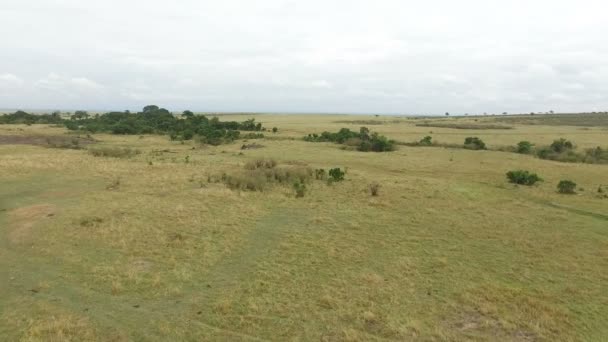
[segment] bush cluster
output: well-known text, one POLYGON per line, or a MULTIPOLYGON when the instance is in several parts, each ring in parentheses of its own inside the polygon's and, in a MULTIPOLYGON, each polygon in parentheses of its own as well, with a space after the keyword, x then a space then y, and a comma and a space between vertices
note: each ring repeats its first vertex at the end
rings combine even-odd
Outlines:
POLYGON ((34 124, 60 124, 64 121, 62 120, 60 112, 54 112, 51 114, 30 114, 24 111, 20 110, 14 113, 4 115, 0 115, 0 124, 25 124, 29 125, 34 124))
POLYGON ((333 182, 336 182, 343 181, 346 173, 339 168, 333 168, 328 171, 329 176, 329 180, 333 182))
MULTIPOLYGON (((263 191, 270 186, 274 184, 304 184, 310 181, 313 175, 312 169, 304 167, 277 167, 276 161, 271 159, 258 159, 246 163, 242 171, 231 174, 223 174, 220 180, 231 189, 255 191, 263 191)), ((302 197, 306 186, 298 185, 300 190, 296 191, 302 193, 302 197)))
POLYGON ((382 152, 393 151, 395 148, 395 142, 375 132, 371 133, 367 127, 361 127, 359 132, 352 131, 347 128, 341 128, 337 133, 324 132, 319 135, 315 133, 304 137, 304 140, 310 142, 332 142, 346 145, 347 147, 351 147, 363 152, 382 152))
POLYGON ((88 150, 90 154, 96 157, 103 157, 124 158, 128 158, 136 155, 142 153, 138 150, 129 148, 109 147, 98 147, 96 148, 92 148, 88 150))
POLYGON ((431 136, 426 136, 420 140, 419 143, 420 146, 431 146, 433 144, 431 136))
POLYGON ((576 162, 596 164, 604 164, 608 163, 608 150, 598 147, 586 150, 582 153, 575 151, 575 146, 573 142, 562 138, 563 139, 556 140, 549 146, 543 147, 537 150, 536 154, 538 158, 563 162, 576 162))
POLYGON ((153 105, 145 106, 142 111, 137 113, 123 112, 112 112, 91 117, 87 115, 79 119, 62 121, 69 130, 80 130, 94 133, 99 132, 105 132, 115 134, 135 135, 146 134, 167 134, 173 140, 190 140, 196 137, 200 143, 216 145, 233 141, 239 138, 257 139, 265 137, 260 133, 253 133, 241 137, 240 131, 263 131, 262 123, 256 123, 254 118, 243 122, 229 121, 222 122, 216 117, 210 119, 203 115, 195 115, 190 111, 185 111, 179 118, 166 109, 153 105))
POLYGON ((467 137, 466 139, 465 137, 464 147, 465 149, 478 150, 484 150, 486 149, 486 145, 480 138, 476 137, 467 137))
POLYGON ((536 174, 528 171, 522 170, 516 170, 514 171, 509 171, 506 175, 509 181, 510 182, 516 184, 529 186, 533 185, 538 182, 543 180, 536 174))
POLYGON ((527 141, 521 141, 517 144, 516 151, 517 153, 524 154, 529 154, 533 152, 533 146, 534 146, 531 142, 527 141))
POLYGON ((574 182, 570 180, 562 180, 558 183, 557 188, 559 193, 566 194, 574 194, 577 184, 574 182))

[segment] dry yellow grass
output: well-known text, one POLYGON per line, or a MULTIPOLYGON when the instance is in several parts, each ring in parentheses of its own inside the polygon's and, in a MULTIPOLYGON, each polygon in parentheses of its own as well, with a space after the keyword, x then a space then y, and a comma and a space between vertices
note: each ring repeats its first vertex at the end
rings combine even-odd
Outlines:
MULTIPOLYGON (((434 140, 461 144, 465 136, 479 136, 489 145, 512 145, 523 139, 542 145, 564 136, 582 147, 608 146, 608 134, 601 128, 515 125, 514 130, 472 131, 414 126, 417 120, 351 116, 259 115, 256 119, 280 130, 263 141, 264 148, 241 151, 242 141, 216 147, 200 147, 191 142, 170 142, 166 137, 95 135, 101 146, 136 148, 143 153, 126 159, 95 157, 82 150, 51 149, 24 145, 0 145, 0 279, 0 333, 9 340, 312 340, 335 341, 390 340, 601 340, 607 335, 608 299, 608 199, 598 198, 597 186, 608 185, 607 166, 559 163, 511 153, 454 149, 401 147, 392 153, 365 153, 341 150, 337 144, 306 143, 298 139, 309 133, 360 127, 335 121, 384 120, 388 123, 367 127, 400 141, 418 140, 432 130, 434 140), (207 183, 208 176, 232 171, 257 158, 273 158, 283 165, 295 164, 314 168, 347 167, 346 181, 329 186, 318 180, 309 185, 305 198, 296 199, 292 187, 278 185, 266 192, 233 192, 220 183, 207 183), (524 168, 538 173, 546 180, 536 187, 516 187, 506 182, 505 171, 524 168), (554 190, 558 180, 572 179, 583 189, 574 196, 560 195, 554 190), (368 185, 374 181, 381 185, 380 196, 370 197, 368 185)), ((45 126, 0 126, 0 135, 64 135, 64 129, 45 126)))

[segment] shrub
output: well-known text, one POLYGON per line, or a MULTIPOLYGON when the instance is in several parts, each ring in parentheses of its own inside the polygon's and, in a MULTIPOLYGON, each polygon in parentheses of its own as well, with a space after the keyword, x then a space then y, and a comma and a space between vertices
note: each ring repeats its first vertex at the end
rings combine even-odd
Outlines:
POLYGON ((430 136, 425 136, 424 138, 419 141, 419 145, 424 146, 431 146, 432 144, 432 137, 430 136))
POLYGON ((319 135, 317 134, 310 134, 304 138, 305 141, 312 142, 332 142, 349 146, 355 148, 360 151, 365 152, 373 151, 374 152, 380 152, 393 151, 395 148, 395 142, 377 133, 370 133, 369 129, 365 127, 361 127, 359 132, 352 131, 347 128, 343 128, 336 133, 324 132, 319 135))
POLYGON ((563 162, 579 162, 595 164, 604 164, 608 163, 608 150, 599 147, 588 149, 583 153, 579 153, 574 150, 575 146, 572 142, 562 138, 563 139, 556 140, 549 146, 538 149, 537 153, 536 153, 539 158, 563 162))
MULTIPOLYGON (((222 182, 232 189, 255 191, 263 191, 270 186, 274 184, 284 184, 307 183, 312 177, 313 173, 312 169, 301 167, 276 167, 276 161, 260 159, 246 163, 244 170, 230 174, 222 174, 220 178, 222 182)), ((208 177, 208 181, 213 182, 212 177, 208 177)))
POLYGON ((520 141, 517 145, 516 152, 522 154, 529 154, 531 153, 533 148, 533 144, 528 141, 520 141))
POLYGON ((485 144, 482 140, 477 137, 467 137, 465 140, 464 144, 464 148, 466 149, 477 150, 482 150, 486 149, 486 145, 485 144))
POLYGON ((378 196, 379 194, 380 186, 381 185, 375 182, 370 184, 369 183, 368 187, 371 195, 374 196, 378 196))
POLYGON ((223 175, 222 178, 223 182, 231 189, 236 190, 263 191, 267 186, 268 181, 264 174, 260 172, 247 172, 245 173, 240 173, 229 175, 223 175))
POLYGON ((96 157, 103 157, 124 158, 129 158, 136 155, 142 153, 138 150, 129 148, 107 147, 101 147, 97 148, 88 149, 90 154, 96 157))
POLYGON ((305 183, 301 182, 295 182, 293 185, 294 189, 296 193, 296 198, 300 198, 304 197, 306 191, 306 187, 305 183))
POLYGON ((277 127, 273 127, 272 130, 273 133, 277 133, 278 132, 278 128, 277 127))
POLYGON ((537 182, 543 180, 538 175, 534 173, 530 173, 529 171, 521 170, 516 170, 514 171, 509 171, 506 175, 510 182, 515 184, 526 185, 530 186, 535 184, 537 182))
POLYGON ((327 174, 325 170, 323 169, 316 169, 315 172, 315 179, 318 180, 325 180, 327 176, 327 174))
POLYGON ((602 149, 602 148, 598 146, 598 147, 592 149, 588 149, 585 151, 585 155, 584 160, 586 163, 598 163, 596 164, 604 163, 608 163, 608 150, 606 149, 602 149))
POLYGON ((267 169, 271 169, 275 167, 276 167, 277 163, 274 159, 255 159, 257 160, 250 161, 245 164, 244 168, 248 170, 252 170, 264 168, 267 169))
POLYGON ((262 139, 264 138, 264 134, 260 133, 248 133, 246 134, 238 136, 242 139, 262 139))
POLYGON ((570 141, 563 138, 556 140, 550 145, 551 150, 552 150, 557 153, 561 153, 574 148, 574 144, 570 141))
POLYGON ((577 184, 572 181, 568 180, 562 180, 558 183, 557 188, 559 193, 566 194, 574 194, 577 184))
POLYGON ((329 180, 335 182, 341 181, 344 180, 345 172, 343 171, 339 168, 331 168, 328 173, 330 178, 329 180))

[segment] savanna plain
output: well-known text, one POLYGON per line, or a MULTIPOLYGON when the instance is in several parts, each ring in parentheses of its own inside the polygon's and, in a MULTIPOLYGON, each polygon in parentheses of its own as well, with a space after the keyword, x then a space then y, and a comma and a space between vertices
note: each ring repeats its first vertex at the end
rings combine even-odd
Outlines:
POLYGON ((608 115, 562 116, 558 115, 419 118, 384 116, 243 114, 219 116, 223 120, 255 119, 269 129, 261 139, 238 140, 215 146, 191 140, 171 140, 165 135, 82 134, 53 124, 0 125, 0 339, 7 341, 459 341, 608 341, 608 164, 548 160, 506 149, 524 140, 541 147, 561 138, 574 142, 576 151, 608 146, 608 115), (393 152, 361 152, 337 143, 304 141, 306 135, 348 128, 357 132, 364 126, 398 142, 393 152), (299 181, 241 184, 248 171, 259 168, 279 179, 286 173, 302 175, 299 181), (532 186, 512 184, 505 175, 510 170, 529 170, 543 179, 532 186), (479 137, 488 149, 457 148, 468 137, 479 137), (80 148, 51 148, 52 139, 76 139, 80 148), (560 193, 556 185, 564 179, 577 183, 572 195, 560 193), (344 179, 332 182, 324 172, 339 167, 344 179), (427 135, 438 145, 416 146, 427 135), (91 151, 129 151, 119 156, 91 151))

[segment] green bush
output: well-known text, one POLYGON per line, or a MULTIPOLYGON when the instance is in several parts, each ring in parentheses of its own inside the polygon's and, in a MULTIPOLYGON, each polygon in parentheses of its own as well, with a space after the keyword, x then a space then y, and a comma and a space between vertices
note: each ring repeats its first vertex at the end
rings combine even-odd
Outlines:
POLYGON ((506 175, 509 181, 510 182, 516 184, 529 186, 533 185, 538 182, 543 180, 538 175, 534 173, 530 173, 529 171, 521 170, 516 170, 514 171, 509 171, 506 175))
MULTIPOLYGON (((114 134, 138 135, 145 134, 167 134, 173 140, 190 140, 197 136, 197 141, 204 144, 217 145, 231 142, 239 138, 241 131, 250 131, 259 132, 263 130, 261 123, 256 123, 253 118, 242 122, 228 121, 223 122, 216 117, 210 119, 203 115, 196 115, 190 111, 184 111, 182 115, 176 116, 166 109, 153 105, 145 106, 142 111, 137 113, 123 112, 111 112, 96 116, 80 115, 77 120, 62 120, 59 115, 45 116, 43 120, 62 123, 70 130, 79 130, 91 132, 108 132, 114 134)), ((25 113, 20 113, 12 120, 26 120, 31 123, 32 115, 25 113)), ((245 135, 246 138, 255 139, 264 137, 261 133, 251 133, 245 135)), ((42 119, 36 118, 36 124, 42 119)))
POLYGON ((432 144, 432 137, 430 136, 425 136, 424 138, 419 141, 419 145, 424 146, 431 146, 432 144))
POLYGON ((599 147, 588 149, 583 153, 576 152, 574 143, 568 140, 561 138, 563 139, 556 140, 549 146, 538 149, 536 153, 538 158, 563 162, 578 162, 596 164, 608 164, 608 150, 599 147))
POLYGON ((88 150, 90 154, 96 157, 103 157, 124 158, 129 158, 136 155, 142 153, 138 150, 129 148, 107 147, 99 147, 97 148, 92 148, 88 150))
POLYGON ((467 137, 465 140, 464 144, 464 148, 466 149, 477 150, 482 150, 486 149, 486 145, 485 144, 482 140, 477 137, 467 137))
POLYGON ((532 153, 533 147, 534 145, 528 141, 520 141, 517 145, 516 152, 522 154, 528 154, 532 153))
POLYGON ((296 198, 300 198, 304 197, 306 190, 306 184, 302 182, 295 182, 293 185, 294 189, 296 193, 296 198))
POLYGON ((563 138, 556 140, 550 145, 551 150, 552 150, 557 153, 561 153, 574 148, 574 144, 570 141, 563 138))
POLYGON ((343 181, 344 180, 345 172, 343 171, 339 168, 333 168, 329 170, 329 180, 333 182, 343 181))
POLYGON ((343 128, 336 133, 324 132, 319 135, 317 134, 310 134, 304 138, 305 141, 312 142, 333 142, 355 148, 360 151, 365 152, 384 152, 393 151, 395 148, 395 142, 377 133, 370 133, 369 129, 365 127, 361 127, 359 132, 352 131, 347 128, 343 128))
POLYGON ((574 194, 577 185, 575 182, 568 180, 562 180, 558 183, 557 188, 559 193, 566 194, 574 194))

